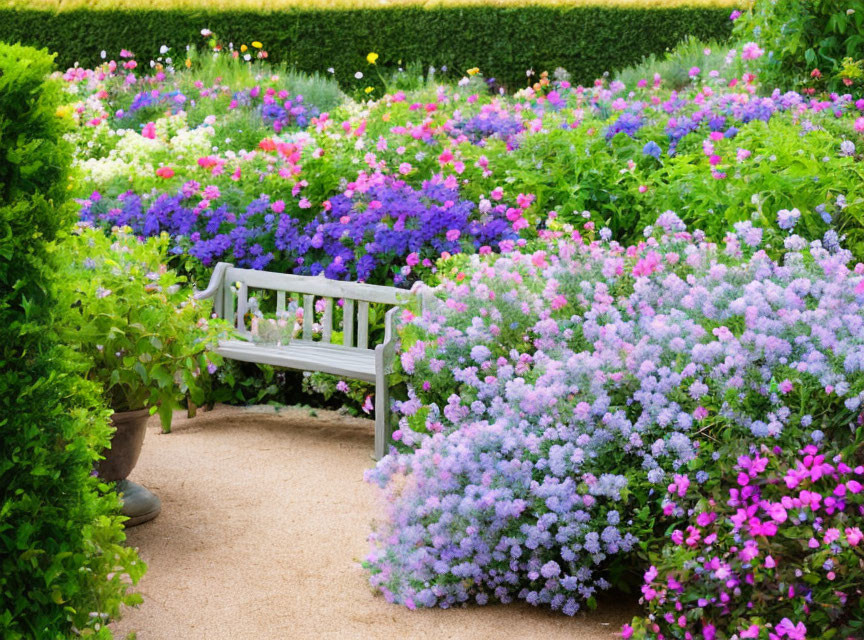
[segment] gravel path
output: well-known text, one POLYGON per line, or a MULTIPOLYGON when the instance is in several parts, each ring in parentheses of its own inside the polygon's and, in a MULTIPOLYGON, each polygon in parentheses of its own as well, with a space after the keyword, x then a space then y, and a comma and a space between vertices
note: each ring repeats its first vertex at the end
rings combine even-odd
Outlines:
POLYGON ((134 630, 138 640, 321 639, 478 639, 523 638, 583 640, 612 640, 634 610, 626 604, 604 602, 599 611, 572 618, 522 604, 410 612, 373 594, 358 563, 367 551, 366 537, 376 514, 380 513, 375 488, 362 481, 363 470, 372 464, 373 427, 370 421, 344 417, 333 412, 292 409, 218 407, 191 420, 177 412, 172 434, 161 435, 156 417, 151 420, 140 461, 130 477, 155 491, 164 502, 161 516, 128 532, 129 543, 138 547, 150 570, 137 587, 145 602, 113 626, 119 639, 134 630))

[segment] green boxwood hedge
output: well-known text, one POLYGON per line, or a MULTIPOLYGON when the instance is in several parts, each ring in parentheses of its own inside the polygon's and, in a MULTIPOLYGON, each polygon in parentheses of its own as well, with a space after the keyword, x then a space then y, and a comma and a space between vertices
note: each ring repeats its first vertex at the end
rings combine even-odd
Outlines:
POLYGON ((55 113, 63 98, 60 83, 46 78, 55 66, 47 51, 0 43, 0 637, 4 640, 59 640, 88 635, 93 638, 111 638, 104 622, 119 612, 121 603, 136 603, 140 597, 128 594, 126 575, 136 582, 144 568, 134 549, 124 547, 118 499, 90 475, 99 452, 109 443, 111 432, 99 389, 80 375, 80 358, 59 340, 58 329, 71 302, 56 274, 63 259, 56 241, 72 226, 77 211, 66 195, 72 148, 63 138, 69 124, 55 113))
POLYGON ((246 10, 144 9, 115 9, 52 11, 0 7, 0 40, 34 43, 58 52, 59 65, 98 64, 101 49, 116 57, 121 48, 131 49, 141 59, 155 58, 161 45, 169 45, 177 58, 189 43, 204 43, 199 31, 208 27, 225 42, 246 43, 262 41, 272 60, 286 62, 304 72, 323 71, 332 66, 343 86, 355 84, 354 72, 369 69, 364 57, 372 51, 380 54, 379 64, 391 68, 408 61, 459 71, 478 66, 486 77, 493 77, 512 90, 526 84, 526 69, 539 71, 565 67, 577 82, 587 83, 602 74, 637 62, 646 54, 663 52, 689 34, 705 39, 725 39, 731 31, 728 8, 662 8, 652 9, 575 6, 529 6, 407 7, 339 10, 293 9, 275 12, 246 10))

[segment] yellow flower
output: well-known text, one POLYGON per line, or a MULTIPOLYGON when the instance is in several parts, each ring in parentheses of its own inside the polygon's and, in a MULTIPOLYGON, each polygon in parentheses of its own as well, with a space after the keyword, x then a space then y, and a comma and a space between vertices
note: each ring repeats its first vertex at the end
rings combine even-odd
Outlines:
POLYGON ((366 57, 368 63, 373 65, 376 64, 377 60, 379 57, 378 53, 370 52, 366 57))
POLYGON ((467 72, 469 76, 477 75, 480 71, 478 67, 473 67, 475 68, 468 69, 467 72))
POLYGON ((251 44, 254 48, 259 49, 260 49, 264 46, 263 45, 261 42, 257 41, 253 41, 251 44))
POLYGON ((374 91, 374 87, 370 86, 367 86, 364 91, 365 91, 366 94, 369 94, 374 91))
POLYGON ((390 112, 385 112, 382 116, 382 121, 387 122, 389 122, 391 118, 391 116, 390 112))
POLYGON ((191 59, 187 58, 185 62, 185 65, 187 68, 191 68, 192 64, 192 63, 191 59))
POLYGON ((243 44, 242 44, 240 48, 241 52, 243 52, 245 53, 248 49, 247 45, 243 44))

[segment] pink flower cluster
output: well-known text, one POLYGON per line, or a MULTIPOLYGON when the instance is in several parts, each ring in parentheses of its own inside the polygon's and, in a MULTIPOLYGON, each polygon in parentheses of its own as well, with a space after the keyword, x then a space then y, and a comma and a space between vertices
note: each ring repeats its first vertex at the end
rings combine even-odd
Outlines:
MULTIPOLYGON (((725 500, 694 498, 686 532, 676 528, 670 534, 671 545, 667 546, 644 575, 642 597, 649 614, 624 627, 623 637, 694 640, 741 638, 776 640, 805 640, 831 623, 850 632, 845 621, 860 619, 864 592, 860 564, 864 559, 864 499, 861 482, 864 477, 864 465, 850 466, 839 453, 830 457, 810 443, 791 455, 778 446, 751 447, 751 453, 740 455, 731 471, 737 474, 725 500)), ((676 476, 668 491, 680 496, 687 488, 681 476, 676 476)))

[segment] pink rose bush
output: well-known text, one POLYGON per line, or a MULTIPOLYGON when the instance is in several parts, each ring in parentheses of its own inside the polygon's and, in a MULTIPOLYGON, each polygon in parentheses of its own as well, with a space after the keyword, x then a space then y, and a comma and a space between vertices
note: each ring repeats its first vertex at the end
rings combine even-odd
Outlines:
MULTIPOLYGON (((367 477, 381 486, 389 505, 388 518, 372 537, 372 550, 366 561, 372 585, 390 600, 412 607, 523 600, 572 614, 622 577, 645 556, 670 559, 649 571, 644 599, 651 617, 637 629, 646 638, 724 638, 715 619, 735 627, 726 609, 749 610, 743 587, 715 585, 695 576, 696 565, 720 572, 711 580, 754 580, 739 563, 794 558, 796 549, 821 566, 830 559, 819 579, 833 571, 838 593, 827 607, 842 621, 850 619, 839 602, 860 603, 852 569, 860 559, 860 476, 853 463, 861 447, 837 458, 861 426, 864 391, 864 298, 858 291, 864 266, 849 267, 850 253, 789 235, 783 261, 769 258, 751 224, 742 224, 719 245, 686 228, 673 212, 665 212, 641 243, 628 246, 584 236, 572 226, 550 224, 537 241, 500 255, 455 257, 442 268, 440 285, 424 292, 425 307, 403 317, 401 366, 409 384, 408 398, 395 404, 401 416, 395 438, 400 443, 367 477), (682 566, 673 554, 693 554, 693 566, 684 575, 669 568, 682 566), (657 582, 671 577, 676 587, 660 602, 657 582), (786 451, 802 451, 799 465, 779 456, 786 451), (719 497, 730 478, 736 493, 719 497), (807 551, 810 537, 818 541, 819 551, 807 551)), ((794 637, 805 610, 802 603, 769 607, 780 616, 767 623, 768 605, 754 600, 752 617, 779 638, 794 637)), ((773 574, 794 572, 788 562, 773 574)), ((774 593, 770 578, 764 597, 774 593)))

